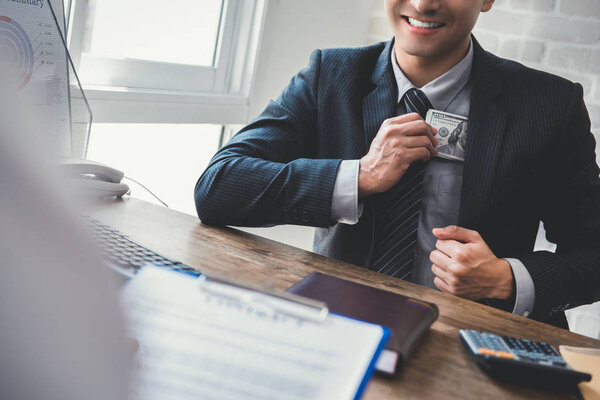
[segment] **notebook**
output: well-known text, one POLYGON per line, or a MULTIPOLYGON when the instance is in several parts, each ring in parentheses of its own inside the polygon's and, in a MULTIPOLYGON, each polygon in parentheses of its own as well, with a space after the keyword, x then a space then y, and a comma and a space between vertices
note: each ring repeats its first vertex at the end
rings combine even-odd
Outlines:
POLYGON ((289 292, 325 302, 328 306, 331 312, 340 314, 388 327, 391 331, 391 335, 384 350, 377 361, 375 368, 379 372, 389 375, 396 375, 401 369, 405 361, 414 350, 419 340, 428 330, 439 314, 437 306, 434 304, 327 275, 316 272, 311 274, 297 284, 288 289, 289 292))

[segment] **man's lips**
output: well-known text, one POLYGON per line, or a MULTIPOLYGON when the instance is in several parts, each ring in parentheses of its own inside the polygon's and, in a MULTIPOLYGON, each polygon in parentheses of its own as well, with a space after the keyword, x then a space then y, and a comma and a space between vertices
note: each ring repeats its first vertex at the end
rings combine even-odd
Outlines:
POLYGON ((431 21, 425 21, 410 17, 406 16, 401 17, 412 27, 419 29, 431 30, 440 28, 441 27, 445 25, 444 23, 431 21))

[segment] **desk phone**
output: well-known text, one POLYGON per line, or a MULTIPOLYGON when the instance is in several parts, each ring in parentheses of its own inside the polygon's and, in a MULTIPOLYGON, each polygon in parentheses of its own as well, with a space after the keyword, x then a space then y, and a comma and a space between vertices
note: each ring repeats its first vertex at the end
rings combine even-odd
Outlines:
POLYGON ((472 355, 479 366, 492 377, 524 385, 550 389, 573 389, 578 382, 591 380, 590 374, 574 370, 569 366, 555 348, 546 343, 533 341, 471 330, 460 330, 459 335, 468 352, 472 355))

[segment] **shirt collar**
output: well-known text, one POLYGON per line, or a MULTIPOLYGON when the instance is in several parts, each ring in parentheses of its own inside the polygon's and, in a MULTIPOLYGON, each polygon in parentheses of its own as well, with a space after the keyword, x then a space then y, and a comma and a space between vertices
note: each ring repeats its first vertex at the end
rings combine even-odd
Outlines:
MULTIPOLYGON (((471 39, 467 54, 462 60, 448 71, 419 89, 423 91, 433 105, 435 109, 444 111, 451 102, 466 85, 469 81, 473 62, 473 43, 471 39)), ((398 87, 398 97, 397 101, 399 102, 407 91, 415 87, 408 79, 398 65, 395 56, 395 49, 392 49, 391 56, 392 67, 398 87)))

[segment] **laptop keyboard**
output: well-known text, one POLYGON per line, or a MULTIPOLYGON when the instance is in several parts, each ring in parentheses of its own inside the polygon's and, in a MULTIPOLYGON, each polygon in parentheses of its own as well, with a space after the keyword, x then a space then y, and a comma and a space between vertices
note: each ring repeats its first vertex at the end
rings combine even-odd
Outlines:
POLYGON ((165 268, 189 275, 197 277, 202 274, 193 268, 163 256, 145 247, 134 241, 127 236, 95 219, 89 217, 85 219, 92 235, 96 240, 100 248, 102 254, 111 267, 128 276, 132 276, 144 266, 149 263, 162 268, 165 268))

